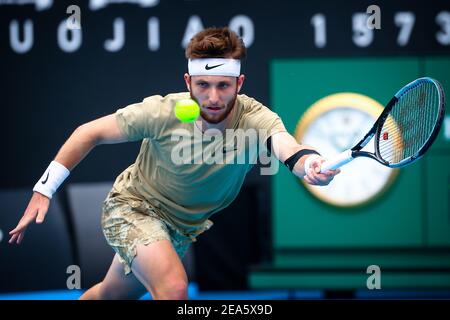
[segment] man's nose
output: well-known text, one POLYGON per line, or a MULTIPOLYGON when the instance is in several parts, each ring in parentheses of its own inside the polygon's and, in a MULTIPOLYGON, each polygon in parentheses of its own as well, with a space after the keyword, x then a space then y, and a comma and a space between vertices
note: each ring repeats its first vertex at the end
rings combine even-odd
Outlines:
POLYGON ((215 104, 219 103, 219 94, 217 89, 215 88, 211 88, 209 94, 209 100, 211 104, 215 104))

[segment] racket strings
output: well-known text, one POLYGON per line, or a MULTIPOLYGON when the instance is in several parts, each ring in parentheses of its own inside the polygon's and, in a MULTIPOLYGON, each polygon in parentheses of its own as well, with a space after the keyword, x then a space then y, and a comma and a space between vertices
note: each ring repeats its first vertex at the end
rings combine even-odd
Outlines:
POLYGON ((417 154, 423 147, 432 133, 438 117, 439 107, 439 94, 435 85, 429 82, 422 82, 407 91, 402 95, 394 106, 383 124, 382 129, 378 138, 378 145, 381 158, 393 165, 394 164, 417 154))
MULTIPOLYGON (((427 107, 424 103, 427 92, 425 86, 416 89, 415 95, 409 94, 405 95, 397 105, 385 123, 383 131, 390 135, 390 137, 385 137, 381 142, 380 151, 384 157, 389 158, 390 162, 398 162, 412 155, 420 149, 428 136, 433 126, 434 121, 423 121, 421 126, 413 125, 418 117, 421 120, 426 119, 427 113, 427 107), (382 141, 389 141, 389 143, 383 143, 382 141), (419 137, 426 137, 421 140, 419 137)), ((429 96, 432 101, 438 97, 433 97, 436 91, 432 90, 429 96)))
POLYGON ((416 95, 408 94, 395 107, 396 109, 391 113, 389 119, 385 122, 384 131, 390 133, 391 138, 385 136, 385 140, 391 140, 379 148, 384 157, 389 158, 390 162, 398 162, 412 155, 422 147, 423 143, 419 137, 427 134, 430 130, 430 121, 425 121, 422 126, 415 126, 414 124, 417 118, 424 119, 427 108, 423 106, 425 95, 424 87, 416 88, 416 95))

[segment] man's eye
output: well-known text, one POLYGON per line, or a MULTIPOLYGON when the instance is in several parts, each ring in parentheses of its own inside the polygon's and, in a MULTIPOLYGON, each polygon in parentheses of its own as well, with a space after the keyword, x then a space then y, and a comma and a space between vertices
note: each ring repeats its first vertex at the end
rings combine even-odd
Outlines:
POLYGON ((198 84, 200 87, 205 88, 209 85, 208 84, 204 82, 202 82, 198 84))
POLYGON ((229 87, 229 84, 225 83, 223 83, 219 85, 220 88, 225 89, 229 87))

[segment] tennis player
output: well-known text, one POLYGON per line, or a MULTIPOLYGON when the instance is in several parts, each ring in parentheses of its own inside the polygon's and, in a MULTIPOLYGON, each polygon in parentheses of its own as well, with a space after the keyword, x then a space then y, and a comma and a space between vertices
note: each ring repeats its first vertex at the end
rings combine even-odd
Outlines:
POLYGON ((246 56, 246 48, 241 38, 227 28, 209 28, 198 33, 191 40, 186 50, 189 72, 183 75, 188 92, 151 96, 138 103, 132 104, 118 110, 114 113, 79 126, 66 141, 34 187, 32 197, 17 227, 10 232, 10 243, 21 243, 28 225, 34 221, 39 224, 43 222, 52 196, 78 163, 97 145, 142 140, 141 148, 136 161, 118 176, 104 203, 101 223, 106 240, 116 253, 105 278, 82 295, 80 299, 137 299, 148 291, 154 299, 187 299, 187 287, 188 281, 181 259, 190 245, 198 235, 211 227, 210 215, 227 207, 237 196, 247 173, 254 163, 254 159, 264 148, 289 167, 293 174, 313 185, 327 185, 339 171, 334 169, 320 174, 320 165, 324 160, 314 149, 300 144, 288 133, 278 115, 254 99, 240 93, 245 77, 241 72, 241 62, 246 56), (173 111, 176 101, 192 98, 200 104, 201 114, 195 122, 183 123, 176 118, 173 111), (203 161, 198 151, 204 155, 206 150, 214 150, 213 155, 235 158, 252 148, 258 152, 250 152, 249 162, 236 164, 229 161, 203 161), (254 130, 258 135, 258 147, 251 141, 238 148, 223 136, 224 132, 229 137, 230 130, 236 133, 237 141, 240 133, 254 130), (181 163, 174 161, 174 150, 185 149, 186 143, 193 152, 181 163))

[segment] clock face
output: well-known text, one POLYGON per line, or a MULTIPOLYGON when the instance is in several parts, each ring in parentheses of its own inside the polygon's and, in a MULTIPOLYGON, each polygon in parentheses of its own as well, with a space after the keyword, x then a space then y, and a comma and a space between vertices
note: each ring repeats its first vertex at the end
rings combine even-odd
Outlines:
MULTIPOLYGON (((326 158, 330 158, 352 147, 364 137, 382 111, 383 107, 375 101, 363 95, 346 93, 328 96, 312 106, 300 121, 296 131, 296 137, 298 142, 311 146, 317 150, 326 158)), ((328 186, 314 186, 304 183, 307 189, 320 199, 328 203, 339 206, 356 206, 366 203, 384 191, 391 183, 397 171, 386 167, 371 159, 365 158, 358 158, 341 168, 341 173, 335 177, 328 186)), ((372 140, 362 150, 373 152, 374 148, 372 140)))

